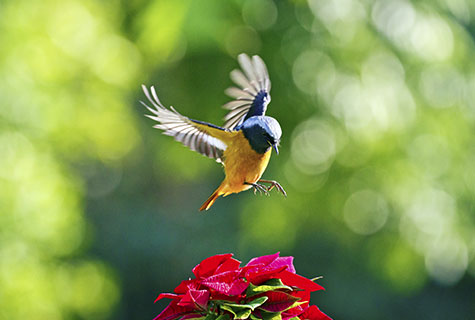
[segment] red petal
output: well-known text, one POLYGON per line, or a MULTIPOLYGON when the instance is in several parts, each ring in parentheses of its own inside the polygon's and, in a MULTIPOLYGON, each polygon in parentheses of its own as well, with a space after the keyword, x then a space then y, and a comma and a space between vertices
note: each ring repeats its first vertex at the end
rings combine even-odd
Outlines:
POLYGON ((281 314, 282 316, 282 318, 291 318, 299 315, 302 314, 307 307, 306 305, 305 308, 301 305, 297 305, 297 306, 287 310, 281 314))
POLYGON ((252 268, 246 275, 246 279, 253 284, 256 285, 262 284, 264 282, 270 279, 276 278, 280 278, 280 276, 281 272, 285 270, 287 267, 283 266, 277 269, 256 269, 252 270, 252 268))
POLYGON ((200 281, 196 279, 191 279, 193 280, 183 280, 174 290, 174 292, 180 294, 184 294, 186 293, 191 289, 189 288, 196 289, 199 287, 200 281))
POLYGON ((294 302, 288 301, 287 302, 283 302, 271 304, 265 304, 260 307, 262 309, 269 312, 281 312, 285 310, 291 306, 294 302))
POLYGON ((224 272, 220 274, 214 275, 203 280, 202 284, 219 292, 228 295, 239 295, 245 291, 248 287, 248 283, 244 281, 244 279, 238 277, 241 272, 240 270, 234 270, 230 271, 224 272))
POLYGON ((268 301, 267 299, 266 304, 269 303, 274 303, 286 301, 290 301, 294 302, 300 299, 287 293, 280 291, 269 291, 264 294, 268 297, 268 301))
POLYGON ((193 300, 190 294, 190 292, 187 292, 182 298, 182 299, 177 302, 177 305, 183 307, 185 307, 191 309, 198 309, 193 300))
POLYGON ((277 291, 271 291, 264 294, 269 298, 260 308, 266 311, 273 312, 281 312, 285 310, 294 304, 297 300, 299 299, 295 297, 283 292, 277 291))
POLYGON ((173 300, 158 316, 153 319, 156 320, 173 320, 180 317, 190 313, 193 313, 194 310, 189 308, 178 306, 177 301, 173 300))
POLYGON ((287 256, 289 257, 280 257, 276 259, 271 263, 268 266, 268 268, 279 268, 283 266, 286 266, 288 271, 292 273, 296 273, 295 267, 293 265, 293 259, 295 259, 291 256, 287 256))
POLYGON ((182 296, 176 294, 168 293, 161 293, 155 300, 154 302, 156 302, 164 298, 174 299, 178 299, 182 296))
POLYGON ((210 300, 224 300, 237 303, 242 300, 243 296, 241 295, 231 296, 227 295, 217 292, 212 292, 210 300))
POLYGON ((205 309, 207 308, 207 304, 210 296, 210 292, 206 290, 190 290, 190 294, 193 300, 197 305, 203 309, 205 309))
POLYGON ((247 289, 248 285, 248 283, 241 280, 238 280, 230 284, 223 282, 216 282, 205 284, 206 285, 210 288, 215 290, 218 292, 228 296, 236 296, 240 295, 247 289))
POLYGON ((245 266, 256 266, 261 265, 265 267, 272 268, 279 268, 282 266, 287 266, 287 270, 293 273, 296 273, 295 268, 293 265, 293 259, 295 259, 291 256, 285 257, 279 257, 279 252, 276 253, 271 255, 269 255, 255 258, 251 259, 247 265, 245 266))
POLYGON ((290 293, 290 294, 295 297, 300 298, 300 301, 304 301, 308 303, 310 300, 310 292, 309 290, 305 290, 299 291, 295 290, 290 293))
POLYGON ((291 319, 295 317, 295 315, 291 314, 286 313, 288 312, 284 312, 282 313, 281 314, 281 318, 282 320, 286 320, 291 319))
POLYGON ((193 272, 197 279, 209 277, 214 274, 216 269, 224 262, 232 257, 232 254, 223 254, 219 255, 216 255, 205 259, 199 264, 193 268, 193 272))
POLYGON ((310 290, 311 292, 320 290, 324 290, 325 289, 321 286, 312 281, 311 280, 291 272, 284 270, 279 274, 278 278, 280 278, 285 285, 290 286, 294 286, 304 290, 310 290))
POLYGON ((182 296, 178 303, 179 306, 188 307, 194 309, 199 308, 203 309, 206 309, 208 301, 210 296, 210 292, 206 290, 198 290, 190 289, 186 294, 182 296))
POLYGON ((215 270, 215 274, 222 273, 228 271, 234 270, 238 270, 240 267, 241 262, 233 258, 231 258, 226 260, 215 270))
POLYGON ((240 270, 230 270, 232 271, 227 271, 222 273, 213 275, 202 280, 202 284, 208 283, 219 282, 225 282, 230 284, 231 283, 237 279, 238 279, 241 272, 240 270))
POLYGON ((305 312, 300 315, 299 318, 303 320, 332 320, 332 319, 321 311, 316 305, 312 305, 305 310, 305 312))
POLYGON ((278 258, 280 253, 278 251, 277 253, 270 255, 263 256, 254 258, 250 260, 246 266, 249 266, 262 264, 265 266, 269 265, 271 263, 276 259, 278 258))

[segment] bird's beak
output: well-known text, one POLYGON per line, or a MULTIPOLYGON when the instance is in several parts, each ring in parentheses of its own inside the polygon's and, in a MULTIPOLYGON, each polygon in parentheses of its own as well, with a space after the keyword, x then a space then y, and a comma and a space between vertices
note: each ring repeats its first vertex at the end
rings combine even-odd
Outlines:
POLYGON ((279 152, 278 149, 278 145, 277 144, 273 144, 273 147, 275 151, 277 154, 278 156, 279 152))

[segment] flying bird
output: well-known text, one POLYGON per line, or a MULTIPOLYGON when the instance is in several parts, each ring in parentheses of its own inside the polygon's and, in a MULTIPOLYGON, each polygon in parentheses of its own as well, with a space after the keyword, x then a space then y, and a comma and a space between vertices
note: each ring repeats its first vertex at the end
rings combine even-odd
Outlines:
POLYGON ((221 127, 205 122, 188 118, 175 110, 172 106, 168 109, 162 105, 153 86, 148 90, 146 86, 142 85, 144 93, 151 105, 141 102, 152 114, 146 116, 158 122, 154 127, 163 130, 165 135, 171 136, 189 148, 217 161, 224 166, 225 177, 222 183, 198 210, 208 210, 219 196, 224 196, 254 188, 254 194, 258 191, 267 195, 274 187, 286 197, 286 193, 279 183, 273 180, 260 179, 268 164, 273 148, 278 155, 278 148, 282 133, 281 127, 276 119, 265 115, 266 110, 271 98, 270 94, 271 84, 266 66, 262 59, 256 55, 251 58, 245 54, 239 54, 238 59, 242 71, 237 69, 230 72, 230 77, 237 87, 230 87, 224 92, 234 99, 222 106, 229 111, 225 118, 225 124, 221 127))

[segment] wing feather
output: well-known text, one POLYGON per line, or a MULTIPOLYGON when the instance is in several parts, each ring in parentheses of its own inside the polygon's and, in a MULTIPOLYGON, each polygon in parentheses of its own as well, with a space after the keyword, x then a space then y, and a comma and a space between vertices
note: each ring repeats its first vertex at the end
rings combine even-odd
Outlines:
POLYGON ((233 109, 226 115, 224 119, 227 120, 231 119, 237 116, 241 116, 246 114, 248 110, 248 106, 246 105, 242 105, 244 106, 237 107, 233 109))
POLYGON ((248 91, 253 90, 248 88, 239 89, 235 87, 231 87, 227 89, 226 88, 225 93, 228 95, 238 100, 241 99, 246 99, 250 101, 253 101, 254 95, 250 92, 248 91))
POLYGON ((252 101, 250 102, 246 100, 234 100, 229 102, 224 105, 223 104, 223 108, 230 110, 232 110, 239 107, 244 106, 250 106, 252 101))
POLYGON ((249 92, 253 95, 257 94, 257 91, 252 87, 251 83, 247 77, 242 73, 242 71, 236 69, 231 72, 230 75, 231 80, 240 87, 243 88, 249 88, 249 92))
POLYGON ((159 99, 154 87, 152 86, 149 91, 146 86, 141 85, 145 95, 153 107, 153 108, 142 101, 141 102, 152 114, 145 115, 153 120, 159 122, 153 127, 163 130, 165 135, 171 136, 192 150, 214 159, 219 162, 223 162, 223 154, 227 147, 226 138, 232 133, 227 129, 223 128, 204 122, 191 119, 182 115, 172 107, 169 109, 165 108, 159 99))
POLYGON ((242 70, 233 70, 230 75, 231 80, 239 87, 231 87, 226 89, 225 93, 235 99, 223 105, 223 108, 230 110, 225 117, 225 123, 223 127, 227 129, 235 129, 244 121, 248 118, 253 116, 265 114, 267 106, 271 99, 270 94, 271 84, 266 66, 262 59, 256 55, 251 58, 245 54, 238 55, 238 61, 242 70))
POLYGON ((255 67, 253 63, 249 57, 245 54, 241 54, 238 56, 238 60, 241 66, 248 79, 253 89, 254 88, 258 93, 259 89, 257 85, 258 79, 255 67))

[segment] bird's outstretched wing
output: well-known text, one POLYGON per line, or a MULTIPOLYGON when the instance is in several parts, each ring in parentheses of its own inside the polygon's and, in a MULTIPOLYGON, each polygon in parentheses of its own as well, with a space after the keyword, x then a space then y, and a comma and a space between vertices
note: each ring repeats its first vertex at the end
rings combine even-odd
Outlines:
POLYGON ((232 71, 230 76, 233 81, 239 88, 235 87, 231 87, 226 90, 226 94, 236 99, 225 104, 223 107, 231 111, 225 116, 225 123, 223 127, 229 129, 234 129, 248 118, 257 115, 264 115, 268 104, 271 100, 270 93, 271 84, 266 66, 262 59, 256 55, 251 58, 243 53, 238 56, 238 60, 241 67, 242 71, 237 69, 232 71))
POLYGON ((208 123, 191 119, 180 114, 171 106, 169 110, 163 106, 160 101, 153 86, 148 90, 146 86, 142 85, 143 91, 153 107, 151 107, 142 101, 140 101, 153 115, 145 115, 159 123, 153 127, 163 130, 165 135, 173 136, 175 139, 191 149, 200 153, 208 157, 216 159, 217 162, 222 162, 223 154, 227 146, 223 139, 232 133, 228 130, 208 123))

